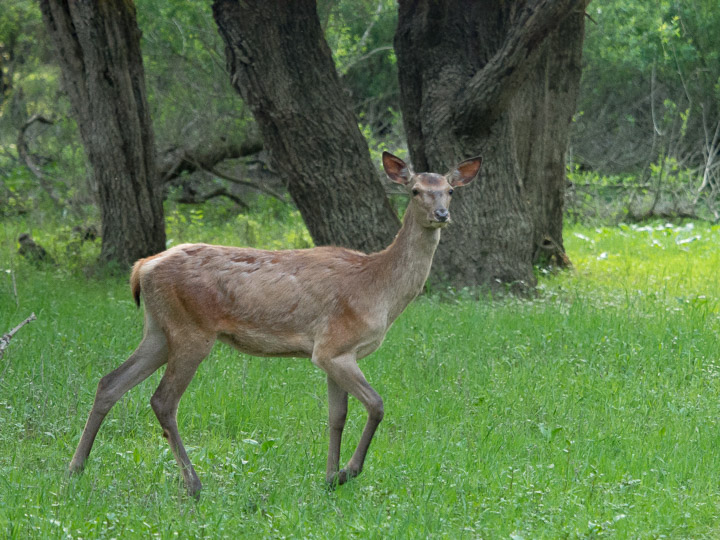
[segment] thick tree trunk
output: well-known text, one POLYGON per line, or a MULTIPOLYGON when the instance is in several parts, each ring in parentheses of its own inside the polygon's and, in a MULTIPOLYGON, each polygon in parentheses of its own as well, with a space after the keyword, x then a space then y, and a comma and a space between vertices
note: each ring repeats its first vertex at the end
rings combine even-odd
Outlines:
POLYGON ((130 0, 105 0, 101 2, 61 0, 40 0, 44 22, 56 50, 65 88, 72 105, 97 186, 102 219, 102 259, 128 265, 137 259, 166 249, 161 186, 157 180, 154 140, 146 97, 140 43, 140 32, 137 26, 134 6, 130 0))
POLYGON ((250 107, 260 127, 266 147, 270 150, 272 166, 287 183, 289 192, 300 211, 316 244, 334 244, 367 251, 377 251, 390 243, 400 224, 387 199, 369 155, 367 144, 359 130, 347 97, 338 78, 330 51, 322 34, 314 0, 295 0, 291 2, 277 0, 242 2, 235 0, 215 0, 213 6, 214 16, 226 45, 227 61, 233 84, 250 107))
POLYGON ((562 254, 562 212, 568 132, 579 86, 585 0, 529 0, 525 2, 401 0, 395 44, 401 90, 401 102, 411 158, 416 170, 445 170, 458 161, 480 153, 484 158, 480 184, 459 194, 453 204, 454 225, 445 232, 435 259, 435 277, 460 285, 486 284, 493 287, 510 283, 522 289, 535 285, 533 262, 553 246, 562 254))

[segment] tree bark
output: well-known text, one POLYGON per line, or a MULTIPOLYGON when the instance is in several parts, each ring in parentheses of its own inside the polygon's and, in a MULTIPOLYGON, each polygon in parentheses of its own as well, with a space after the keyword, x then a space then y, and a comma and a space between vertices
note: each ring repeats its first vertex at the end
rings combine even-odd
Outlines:
POLYGON ((162 189, 157 177, 154 140, 147 102, 140 44, 140 32, 137 25, 134 4, 129 0, 106 0, 99 2, 84 0, 39 0, 44 22, 56 51, 56 56, 62 72, 64 86, 71 103, 97 187, 102 220, 102 260, 128 265, 138 259, 166 249, 162 202, 162 189))
POLYGON ((398 27, 395 40, 403 116, 411 158, 416 170, 444 171, 463 159, 479 154, 485 156, 479 185, 458 194, 452 206, 454 226, 445 231, 434 262, 434 277, 460 285, 486 284, 494 288, 511 284, 522 290, 536 285, 532 262, 553 243, 562 252, 562 212, 568 132, 578 93, 586 0, 528 0, 524 2, 400 0, 398 27))
POLYGON ((366 251, 378 251, 390 243, 400 224, 386 197, 367 147, 335 69, 331 54, 323 36, 314 0, 296 0, 289 2, 279 0, 239 2, 235 0, 214 0, 213 11, 220 33, 226 44, 227 63, 232 82, 252 111, 260 127, 265 145, 270 151, 272 167, 284 180, 316 244, 333 244, 366 251))

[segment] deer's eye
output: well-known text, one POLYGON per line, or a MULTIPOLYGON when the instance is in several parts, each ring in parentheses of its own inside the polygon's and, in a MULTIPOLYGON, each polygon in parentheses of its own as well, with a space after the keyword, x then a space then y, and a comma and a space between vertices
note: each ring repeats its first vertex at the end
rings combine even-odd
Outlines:
POLYGON ((455 190, 451 189, 448 191, 448 195, 452 196, 454 191, 455 190))
POLYGON ((417 196, 419 194, 419 190, 415 188, 413 188, 412 191, 413 196, 417 196))

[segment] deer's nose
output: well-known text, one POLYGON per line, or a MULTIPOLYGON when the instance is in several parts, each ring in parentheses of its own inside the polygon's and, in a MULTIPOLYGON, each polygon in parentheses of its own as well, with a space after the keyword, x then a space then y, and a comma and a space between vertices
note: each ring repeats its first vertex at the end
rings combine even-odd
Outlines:
POLYGON ((434 211, 435 216, 438 221, 443 222, 447 221, 449 216, 449 212, 446 208, 442 208, 434 211))

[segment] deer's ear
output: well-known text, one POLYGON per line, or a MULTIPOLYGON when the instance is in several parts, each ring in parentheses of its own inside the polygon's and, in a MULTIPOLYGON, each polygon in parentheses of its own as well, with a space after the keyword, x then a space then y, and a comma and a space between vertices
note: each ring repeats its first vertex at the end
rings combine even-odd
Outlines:
POLYGON ((410 181, 411 173, 409 168, 405 162, 399 158, 387 152, 383 152, 382 159, 384 169, 387 175, 392 181, 406 186, 410 181))
POLYGON ((449 183, 454 187, 464 186, 470 183, 479 173, 482 163, 482 157, 478 156, 464 161, 457 165, 453 171, 449 174, 449 183))

